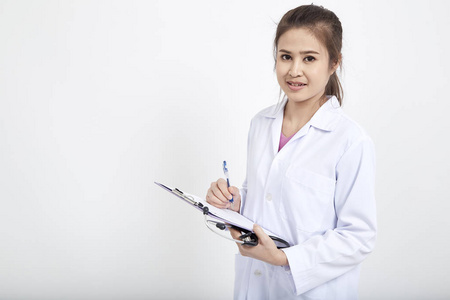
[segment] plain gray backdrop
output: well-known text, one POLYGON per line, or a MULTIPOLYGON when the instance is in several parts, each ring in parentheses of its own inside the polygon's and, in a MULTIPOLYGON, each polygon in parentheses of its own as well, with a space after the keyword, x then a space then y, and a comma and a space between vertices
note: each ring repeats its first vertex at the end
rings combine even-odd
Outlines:
MULTIPOLYGON (((8 1, 0 0, 0 299, 232 299, 236 245, 211 233, 204 225, 200 214, 153 184, 158 181, 203 197, 210 183, 222 176, 221 161, 228 160, 232 184, 240 186, 245 176, 247 134, 251 117, 261 109, 278 102, 279 90, 273 70, 272 44, 277 22, 288 9, 311 2, 293 1, 8 1)), ((377 200, 379 231, 376 249, 363 264, 359 290, 361 299, 448 299, 450 200, 449 98, 450 7, 447 1, 379 1, 317 1, 338 14, 344 29, 342 78, 345 91, 344 110, 369 132, 377 149, 377 200)))

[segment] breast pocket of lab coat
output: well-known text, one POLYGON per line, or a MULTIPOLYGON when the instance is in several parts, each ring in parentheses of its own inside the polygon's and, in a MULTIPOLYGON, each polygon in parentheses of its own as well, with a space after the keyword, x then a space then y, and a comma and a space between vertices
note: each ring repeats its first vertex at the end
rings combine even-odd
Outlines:
POLYGON ((287 172, 283 181, 282 194, 280 205, 280 215, 290 223, 295 225, 297 229, 306 232, 315 232, 321 230, 321 225, 323 224, 326 213, 334 207, 334 202, 335 180, 310 171, 303 168, 291 166, 287 172))

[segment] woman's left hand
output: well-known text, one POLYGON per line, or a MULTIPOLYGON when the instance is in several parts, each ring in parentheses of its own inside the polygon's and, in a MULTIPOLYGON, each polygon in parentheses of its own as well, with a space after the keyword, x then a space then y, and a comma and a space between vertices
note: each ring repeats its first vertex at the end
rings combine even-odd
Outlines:
MULTIPOLYGON (((275 265, 279 266, 288 265, 288 261, 285 253, 281 250, 279 250, 274 242, 263 230, 258 224, 254 224, 253 231, 258 238, 258 246, 249 246, 236 243, 242 256, 246 256, 250 257, 275 265)), ((230 227, 230 233, 234 239, 238 239, 243 234, 239 231, 230 227)))

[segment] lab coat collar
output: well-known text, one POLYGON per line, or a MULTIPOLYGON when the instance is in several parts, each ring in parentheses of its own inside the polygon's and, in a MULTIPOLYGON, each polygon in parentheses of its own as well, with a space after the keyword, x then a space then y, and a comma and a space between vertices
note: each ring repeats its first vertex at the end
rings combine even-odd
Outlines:
MULTIPOLYGON (((340 108, 339 102, 335 96, 327 96, 328 100, 321 106, 308 123, 295 134, 288 143, 292 142, 306 135, 309 131, 310 127, 314 127, 321 130, 328 131, 333 131, 339 120, 339 114, 336 114, 340 108)), ((265 110, 262 114, 266 117, 274 119, 272 126, 272 141, 274 154, 278 153, 279 142, 283 119, 284 109, 288 99, 284 98, 282 102, 277 105, 273 106, 269 109, 265 110)))
MULTIPOLYGON (((338 116, 340 109, 340 105, 338 99, 334 96, 327 96, 327 100, 318 110, 313 116, 309 122, 309 125, 321 130, 328 131, 333 131, 335 128, 339 120, 338 116)), ((280 103, 263 113, 265 117, 282 120, 285 106, 287 102, 287 98, 284 98, 280 103)))
POLYGON ((327 96, 328 100, 319 109, 313 116, 310 121, 310 125, 318 129, 326 131, 332 131, 335 129, 340 118, 338 113, 340 110, 340 105, 338 99, 334 96, 327 96))

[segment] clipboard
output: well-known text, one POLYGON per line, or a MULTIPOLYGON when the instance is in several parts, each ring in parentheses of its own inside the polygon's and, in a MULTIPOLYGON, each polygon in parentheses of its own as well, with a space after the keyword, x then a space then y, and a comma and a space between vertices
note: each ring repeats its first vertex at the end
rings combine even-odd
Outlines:
MULTIPOLYGON (((218 221, 214 222, 218 228, 223 230, 225 229, 217 225, 220 224, 223 226, 226 224, 239 230, 245 233, 241 237, 243 244, 253 246, 257 245, 257 240, 256 235, 252 232, 253 228, 254 222, 240 214, 234 211, 227 209, 220 209, 213 206, 208 203, 203 199, 194 195, 185 193, 177 188, 172 188, 157 182, 154 183, 168 192, 183 200, 186 203, 200 211, 205 215, 205 221, 207 224, 206 216, 218 221)), ((264 228, 262 228, 266 234, 271 237, 280 249, 290 247, 291 245, 283 239, 264 228)), ((211 227, 206 224, 212 231, 211 227)))

